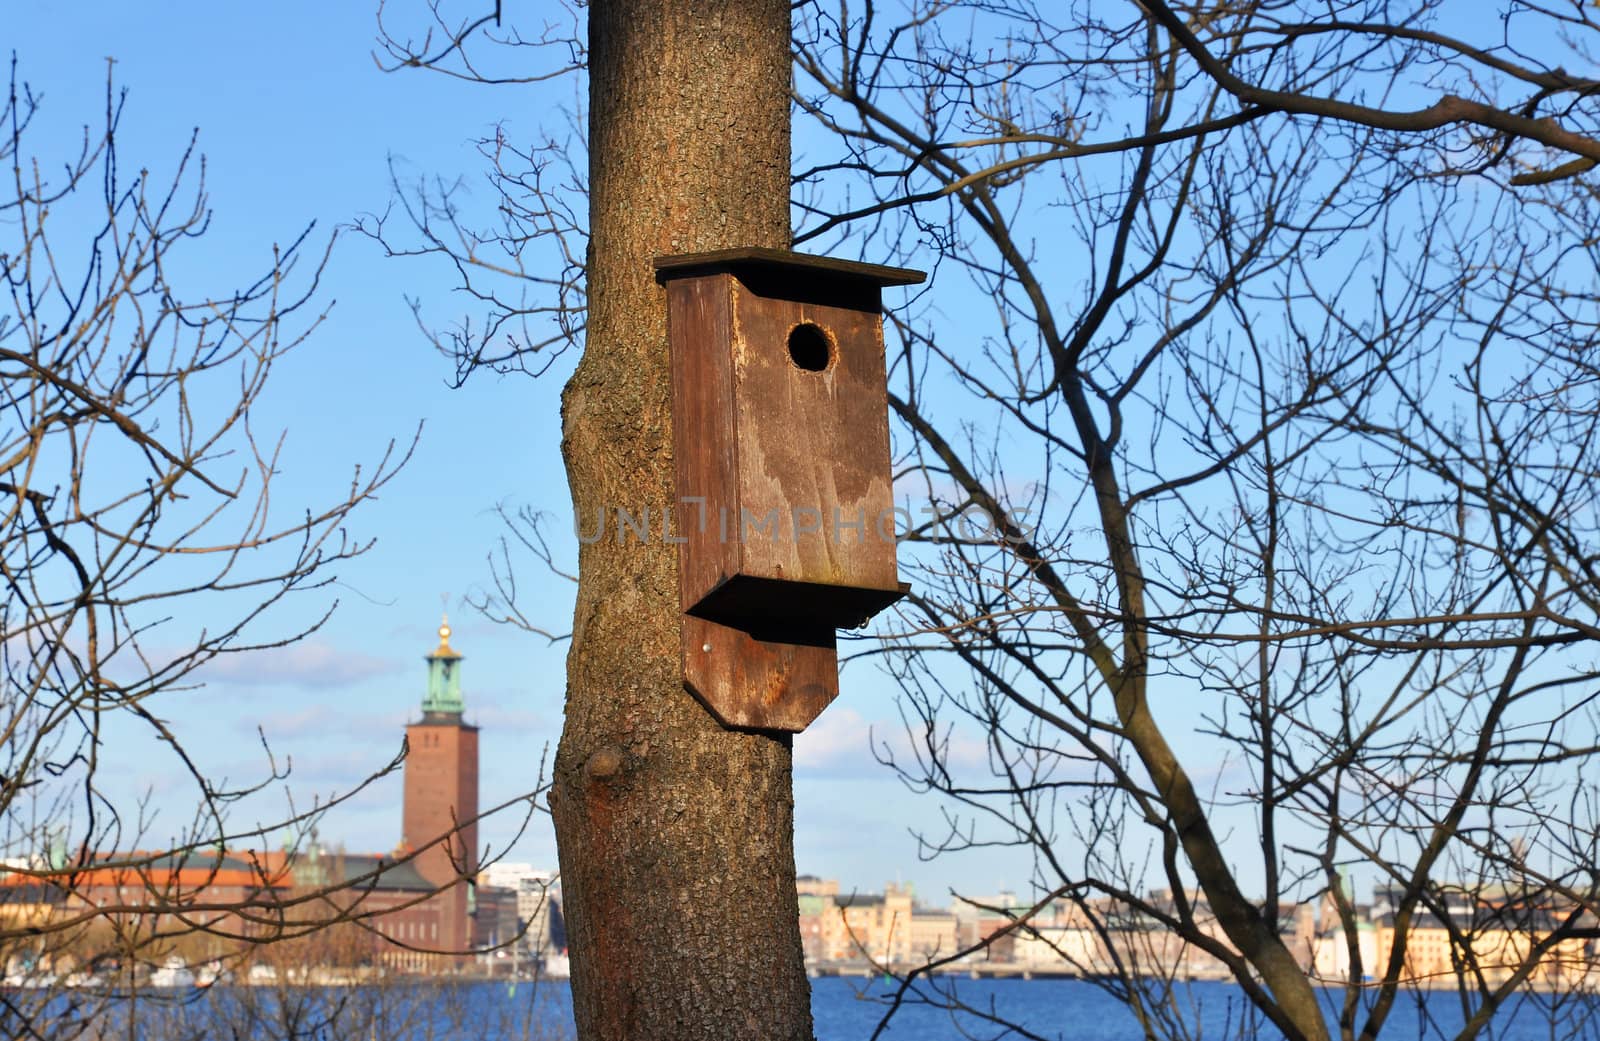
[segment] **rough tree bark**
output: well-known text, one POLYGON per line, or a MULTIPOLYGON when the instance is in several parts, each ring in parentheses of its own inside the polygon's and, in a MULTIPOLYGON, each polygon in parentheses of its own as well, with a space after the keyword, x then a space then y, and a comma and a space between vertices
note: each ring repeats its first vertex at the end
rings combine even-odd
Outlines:
POLYGON ((745 245, 789 247, 789 5, 782 0, 642 1, 590 7, 590 245, 586 351, 563 396, 564 454, 577 518, 589 532, 601 510, 650 508, 654 530, 645 544, 614 531, 582 548, 564 730, 557 754, 553 803, 573 961, 573 995, 580 1038, 810 1039, 811 1025, 795 905, 790 742, 784 737, 724 730, 683 688, 678 666, 677 548, 661 540, 661 517, 674 500, 665 295, 653 279, 653 256, 745 245))

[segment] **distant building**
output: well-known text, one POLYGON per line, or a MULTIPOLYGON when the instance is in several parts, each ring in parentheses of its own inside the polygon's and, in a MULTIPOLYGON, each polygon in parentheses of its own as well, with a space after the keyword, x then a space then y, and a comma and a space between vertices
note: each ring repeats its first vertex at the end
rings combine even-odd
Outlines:
POLYGON ((313 944, 303 953, 314 959, 381 965, 409 972, 435 972, 447 969, 453 960, 443 953, 441 942, 449 903, 448 894, 436 894, 434 885, 420 875, 414 863, 372 854, 352 854, 320 847, 314 837, 292 864, 294 886, 302 893, 327 889, 325 901, 312 912, 327 918, 347 917, 359 920, 364 926, 353 933, 343 929, 347 943, 313 944))
POLYGON ((961 950, 959 939, 960 922, 958 916, 948 911, 926 908, 914 904, 907 932, 909 958, 914 963, 926 963, 949 958, 961 950))
POLYGON ((947 911, 921 907, 915 903, 913 886, 887 883, 882 893, 840 895, 838 882, 807 875, 796 880, 801 939, 807 961, 813 964, 868 961, 899 966, 924 963, 954 954, 958 948, 958 918, 947 911))
POLYGON ((839 960, 867 958, 880 963, 900 963, 909 959, 909 925, 913 898, 911 889, 887 883, 882 893, 848 894, 834 898, 838 911, 823 930, 828 957, 839 960))
POLYGON ((515 893, 516 918, 522 931, 521 949, 529 955, 540 958, 559 952, 564 945, 555 935, 556 907, 559 900, 559 884, 552 872, 534 868, 531 864, 514 862, 496 862, 487 866, 479 875, 480 894, 487 886, 515 893))
POLYGON ((478 870, 478 832, 479 730, 463 721, 464 705, 460 685, 462 656, 449 646, 451 631, 447 620, 439 628, 440 645, 424 659, 428 666, 428 683, 420 719, 405 728, 408 750, 404 770, 401 853, 413 853, 417 874, 442 891, 439 950, 467 952, 475 940, 471 914, 477 905, 473 891, 478 870))
POLYGON ((989 941, 986 947, 973 956, 984 961, 1010 962, 1015 960, 1018 932, 1013 923, 1030 909, 1013 892, 1006 890, 992 895, 958 898, 953 910, 957 923, 957 940, 962 948, 973 948, 982 941, 989 941))
POLYGON ((518 913, 518 894, 516 890, 491 886, 477 886, 472 922, 473 934, 472 946, 475 951, 487 951, 498 957, 504 957, 512 946, 518 944, 522 931, 518 913))
POLYGON ((1400 979, 1430 985, 1455 981, 1458 975, 1481 976, 1486 985, 1497 986, 1521 974, 1537 943, 1545 946, 1525 978, 1537 986, 1554 986, 1592 979, 1595 967, 1587 941, 1592 927, 1557 939, 1551 935, 1568 919, 1580 926, 1593 926, 1593 918, 1566 900, 1534 888, 1525 891, 1499 886, 1439 885, 1429 892, 1427 901, 1413 906, 1410 917, 1403 921, 1398 914, 1405 893, 1397 888, 1379 889, 1375 894, 1373 918, 1376 969, 1368 969, 1369 974, 1382 974, 1398 946, 1402 947, 1400 979))
POLYGON ((813 875, 800 875, 797 879, 797 888, 799 923, 804 959, 809 963, 818 963, 827 957, 823 940, 823 927, 825 919, 833 914, 836 906, 834 900, 838 892, 838 880, 825 880, 813 875))
POLYGON ((70 915, 92 907, 130 934, 152 936, 169 931, 180 936, 194 929, 209 953, 218 953, 228 945, 221 938, 273 938, 273 915, 259 913, 284 901, 294 889, 288 858, 282 851, 226 851, 212 846, 172 852, 96 855, 89 866, 71 868, 51 878, 49 884, 61 890, 61 910, 70 915))
POLYGON ((391 855, 330 853, 313 840, 294 865, 295 882, 300 887, 346 885, 347 891, 330 894, 329 900, 362 917, 385 965, 407 971, 438 972, 459 968, 476 954, 514 944, 525 928, 547 936, 550 911, 542 897, 551 877, 526 865, 494 864, 479 872, 478 854, 479 729, 465 722, 461 685, 461 655, 450 646, 451 629, 446 619, 438 630, 439 645, 427 656, 427 682, 419 719, 407 724, 400 843, 391 855))

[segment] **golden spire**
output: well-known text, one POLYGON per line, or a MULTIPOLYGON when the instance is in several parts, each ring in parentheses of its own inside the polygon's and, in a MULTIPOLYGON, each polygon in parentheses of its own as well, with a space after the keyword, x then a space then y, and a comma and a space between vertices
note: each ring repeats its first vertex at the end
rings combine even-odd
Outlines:
POLYGON ((448 621, 447 613, 442 613, 442 621, 438 631, 440 641, 439 645, 430 656, 434 658, 458 658, 461 656, 451 648, 448 641, 452 631, 448 621))

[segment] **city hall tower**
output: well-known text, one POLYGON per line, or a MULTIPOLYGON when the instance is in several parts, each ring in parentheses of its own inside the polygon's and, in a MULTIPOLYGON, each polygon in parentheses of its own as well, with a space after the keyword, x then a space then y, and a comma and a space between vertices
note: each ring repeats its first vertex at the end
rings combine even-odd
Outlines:
POLYGON ((428 677, 421 718, 406 727, 408 750, 404 768, 402 849, 420 852, 413 862, 422 878, 444 890, 438 950, 464 953, 472 943, 472 881, 478 872, 478 828, 474 819, 478 812, 478 728, 463 722, 464 705, 460 686, 461 656, 448 644, 451 633, 447 617, 438 629, 439 645, 426 658, 428 677))

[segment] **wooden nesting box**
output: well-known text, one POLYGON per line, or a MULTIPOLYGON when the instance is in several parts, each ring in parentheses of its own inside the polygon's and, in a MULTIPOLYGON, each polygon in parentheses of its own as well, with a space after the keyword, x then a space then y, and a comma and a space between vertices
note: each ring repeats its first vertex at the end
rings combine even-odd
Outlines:
MULTIPOLYGON (((686 614, 764 644, 825 652, 828 689, 837 692, 834 629, 858 626, 904 594, 897 578, 881 303, 882 287, 922 282, 921 272, 753 248, 658 258, 657 277, 667 288, 673 393, 681 602, 686 614)), ((686 678, 726 723, 794 729, 804 727, 754 722, 749 711, 720 709, 696 682, 692 662, 716 654, 686 640, 686 678)), ((821 671, 820 655, 817 670, 788 668, 768 702, 784 701, 821 671)))

